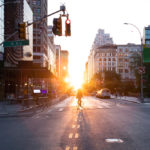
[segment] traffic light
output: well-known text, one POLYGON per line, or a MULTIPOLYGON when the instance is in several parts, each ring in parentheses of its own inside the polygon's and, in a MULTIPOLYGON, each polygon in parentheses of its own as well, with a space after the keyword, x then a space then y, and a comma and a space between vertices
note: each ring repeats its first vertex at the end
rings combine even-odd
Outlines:
POLYGON ((65 36, 71 36, 71 22, 68 18, 65 22, 65 36))
POLYGON ((62 36, 62 20, 60 16, 57 21, 57 31, 59 36, 62 36))
POLYGON ((25 41, 26 37, 26 23, 24 21, 23 23, 19 23, 18 25, 19 31, 19 37, 20 39, 24 39, 25 41))
POLYGON ((53 26, 52 30, 55 35, 62 36, 62 22, 61 17, 57 18, 54 18, 53 21, 53 26))

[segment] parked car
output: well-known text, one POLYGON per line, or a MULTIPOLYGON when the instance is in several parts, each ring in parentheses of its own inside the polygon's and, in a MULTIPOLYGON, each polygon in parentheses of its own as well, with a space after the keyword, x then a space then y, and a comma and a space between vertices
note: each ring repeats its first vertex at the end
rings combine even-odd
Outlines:
POLYGON ((111 94, 110 90, 106 88, 104 88, 100 90, 98 92, 97 90, 96 97, 103 98, 110 98, 111 94))

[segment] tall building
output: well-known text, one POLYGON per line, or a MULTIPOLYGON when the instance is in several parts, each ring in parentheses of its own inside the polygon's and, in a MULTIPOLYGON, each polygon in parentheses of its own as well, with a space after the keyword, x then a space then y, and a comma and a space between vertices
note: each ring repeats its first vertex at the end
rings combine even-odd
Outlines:
MULTIPOLYGON (((20 3, 10 3, 13 1, 9 0, 5 0, 5 3, 9 2, 5 6, 5 10, 4 8, 5 14, 5 32, 4 30, 5 37, 3 38, 7 39, 9 34, 10 35, 11 35, 18 30, 18 24, 24 22, 29 22, 29 23, 33 21, 33 14, 31 9, 26 0, 20 0, 20 3)), ((27 38, 29 41, 29 45, 23 46, 9 47, 5 47, 4 54, 5 52, 5 66, 8 67, 16 67, 20 61, 33 61, 33 34, 32 25, 26 28, 27 32, 26 31, 27 37, 27 38), (27 54, 31 53, 30 54, 30 55, 27 54)), ((9 41, 16 41, 20 40, 19 37, 19 32, 7 40, 9 41)))
MULTIPOLYGON (((25 88, 25 86, 28 81, 30 75, 31 77, 31 73, 32 69, 27 68, 27 65, 31 66, 33 59, 33 29, 31 24, 30 26, 26 27, 26 36, 29 41, 29 45, 10 47, 5 47, 4 52, 4 77, 3 79, 5 83, 5 97, 10 95, 8 94, 13 94, 17 96, 20 94, 24 95, 23 94, 23 90, 28 87, 26 86, 25 88), (24 65, 24 66, 21 65, 25 64, 24 65)), ((4 31, 5 37, 4 35, 5 40, 9 37, 7 36, 14 34, 8 41, 16 41, 21 40, 19 37, 19 32, 16 32, 18 29, 18 24, 23 22, 27 22, 29 23, 33 22, 33 14, 31 9, 29 5, 26 0, 22 0, 18 1, 21 3, 12 3, 12 0, 5 0, 5 3, 7 3, 4 8, 5 15, 4 16, 4 25, 5 29, 4 31)))
MULTIPOLYGON (((126 44, 128 45, 105 45, 98 48, 93 51, 91 51, 89 56, 88 59, 88 82, 92 78, 94 74, 99 72, 110 71, 115 70, 115 72, 121 75, 123 81, 124 80, 134 80, 134 82, 136 78, 133 70, 131 70, 130 65, 132 59, 132 55, 135 53, 140 53, 141 48, 140 45, 130 44, 126 44)), ((138 69, 138 66, 137 67, 138 69)))
POLYGON ((143 75, 143 79, 144 83, 143 81, 144 87, 144 97, 150 97, 150 79, 149 81, 150 77, 150 24, 149 26, 144 28, 144 42, 143 57, 144 62, 143 64, 145 68, 145 73, 143 75))
MULTIPOLYGON (((4 40, 4 5, 0 7, 0 42, 1 44, 4 40)), ((0 61, 4 60, 3 59, 4 50, 3 45, 0 45, 0 61)), ((4 0, 1 0, 0 3, 1 6, 4 2, 4 0)))
POLYGON ((112 45, 113 43, 113 41, 109 34, 106 34, 103 29, 99 29, 97 34, 96 35, 92 48, 94 49, 104 45, 112 45))
MULTIPOLYGON (((4 77, 3 72, 3 68, 2 70, 3 66, 3 63, 4 49, 2 45, 0 45, 0 100, 2 100, 4 93, 4 84, 3 77, 4 79, 3 75, 4 77)), ((1 44, 4 40, 4 6, 5 5, 1 6, 0 10, 0 42, 1 44)), ((0 2, 0 6, 1 5, 4 3, 4 0, 1 0, 0 2)))
POLYGON ((53 43, 54 45, 54 35, 52 31, 52 27, 54 26, 50 25, 48 27, 48 36, 52 44, 53 43))
POLYGON ((60 78, 60 60, 61 58, 60 59, 61 55, 60 57, 61 53, 61 46, 60 45, 56 45, 56 73, 58 78, 60 78))
POLYGON ((66 50, 61 50, 60 55, 60 75, 61 79, 65 79, 68 75, 68 62, 69 52, 66 50))
POLYGON ((144 28, 144 44, 149 45, 150 45, 150 24, 149 26, 144 28))
MULTIPOLYGON (((33 59, 33 63, 37 65, 37 66, 44 67, 48 68, 48 54, 47 35, 47 18, 43 20, 36 23, 34 23, 33 28, 33 59)), ((38 20, 46 15, 47 15, 47 10, 48 4, 47 0, 28 0, 28 2, 31 8, 32 8, 33 14, 33 19, 34 21, 38 20)))
MULTIPOLYGON (((140 45, 132 44, 129 44, 125 45, 117 45, 117 63, 116 70, 117 68, 116 72, 120 74, 122 78, 122 80, 136 80, 136 78, 133 70, 131 69, 130 64, 132 60, 133 55, 136 53, 140 53, 141 49, 141 46, 140 45)), ((138 69, 138 66, 137 67, 138 69)))

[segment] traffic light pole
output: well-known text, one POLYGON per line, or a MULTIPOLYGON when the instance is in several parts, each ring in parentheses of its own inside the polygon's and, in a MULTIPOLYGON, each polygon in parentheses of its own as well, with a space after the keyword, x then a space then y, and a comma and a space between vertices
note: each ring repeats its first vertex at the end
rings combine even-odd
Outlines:
POLYGON ((41 21, 47 18, 48 17, 53 15, 57 13, 62 11, 63 10, 59 10, 55 12, 48 15, 46 15, 38 20, 35 21, 31 23, 28 23, 26 27, 27 27, 33 24, 41 21))
MULTIPOLYGON (((60 10, 54 12, 50 14, 46 15, 38 20, 31 22, 33 23, 28 23, 26 27, 27 27, 34 24, 35 23, 39 22, 47 18, 48 17, 60 12, 63 11, 63 12, 65 16, 65 11, 66 9, 64 5, 62 5, 61 7, 60 5, 60 10)), ((16 31, 12 34, 2 42, 0 44, 1 45, 6 41, 19 32, 17 31, 16 31)))

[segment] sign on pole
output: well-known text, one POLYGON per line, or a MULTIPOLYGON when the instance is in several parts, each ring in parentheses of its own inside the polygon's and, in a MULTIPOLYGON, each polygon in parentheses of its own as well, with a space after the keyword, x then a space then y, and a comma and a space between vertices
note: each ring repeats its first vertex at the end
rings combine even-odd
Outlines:
POLYGON ((144 74, 145 72, 145 67, 139 67, 138 70, 139 74, 144 74))
POLYGON ((20 41, 7 41, 3 43, 3 47, 13 47, 20 46, 29 45, 29 40, 24 40, 20 41))

